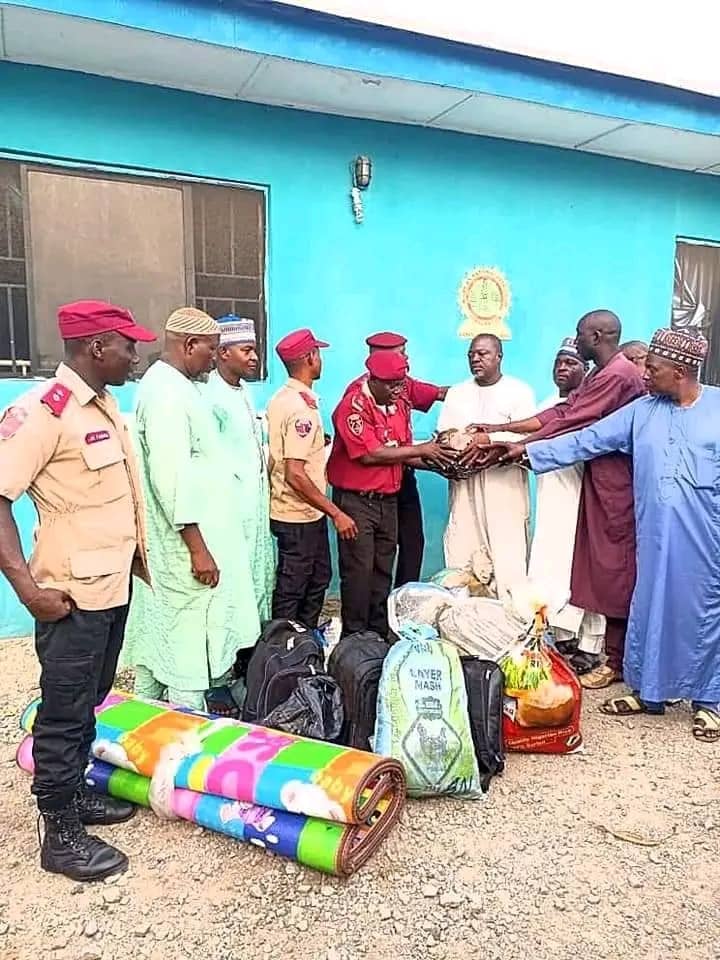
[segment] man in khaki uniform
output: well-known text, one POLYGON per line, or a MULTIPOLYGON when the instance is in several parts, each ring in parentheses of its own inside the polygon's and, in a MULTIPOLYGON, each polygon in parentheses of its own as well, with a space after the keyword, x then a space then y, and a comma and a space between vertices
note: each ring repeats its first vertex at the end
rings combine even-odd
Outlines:
POLYGON ((278 542, 278 566, 272 605, 272 617, 295 620, 312 629, 318 625, 326 590, 332 578, 327 523, 329 516, 341 538, 351 539, 358 535, 355 523, 326 496, 326 441, 317 397, 311 389, 323 370, 320 350, 329 345, 315 338, 310 330, 302 329, 287 335, 277 344, 276 351, 288 371, 289 381, 272 397, 267 410, 270 451, 271 498, 270 503, 271 530, 278 542))
POLYGON ((147 577, 140 485, 126 425, 107 386, 124 384, 138 359, 135 342, 156 340, 151 332, 135 324, 130 312, 102 301, 83 301, 62 307, 58 315, 60 335, 65 342, 65 358, 54 379, 31 390, 0 415, 0 568, 36 622, 36 650, 41 666, 41 703, 34 726, 34 792, 45 826, 40 862, 43 868, 81 881, 101 879, 126 869, 128 860, 122 852, 85 832, 85 825, 117 823, 132 817, 133 805, 85 791, 84 773, 95 732, 94 708, 105 698, 113 682, 128 611, 133 566, 138 575, 147 577), (27 491, 40 517, 35 546, 29 565, 25 562, 10 505, 27 491))

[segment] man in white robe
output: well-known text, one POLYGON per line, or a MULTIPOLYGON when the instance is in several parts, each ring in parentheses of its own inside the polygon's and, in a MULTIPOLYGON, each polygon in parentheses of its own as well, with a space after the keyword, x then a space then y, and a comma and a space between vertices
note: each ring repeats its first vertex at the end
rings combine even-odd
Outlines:
MULTIPOLYGON (((497 466, 477 473, 468 479, 450 481, 450 515, 444 538, 445 563, 450 568, 471 568, 474 558, 485 553, 491 558, 498 597, 504 598, 513 587, 524 582, 527 575, 529 502, 527 472, 518 466, 497 466)), ((502 373, 502 344, 496 336, 483 334, 473 338, 468 353, 471 378, 449 389, 438 423, 438 430, 463 429, 473 424, 510 422, 533 415, 536 409, 533 391, 526 383, 502 373)), ((492 439, 503 439, 504 435, 494 434, 492 439)))
MULTIPOLYGON (((586 672, 595 665, 602 650, 605 630, 605 619, 602 615, 584 611, 569 602, 571 574, 584 464, 578 463, 571 466, 544 474, 537 478, 536 515, 528 572, 529 579, 548 593, 552 611, 549 620, 558 642, 570 652, 570 643, 577 637, 578 653, 573 656, 573 665, 586 672)), ((553 371, 553 380, 558 390, 539 406, 538 412, 549 409, 567 398, 583 381, 587 367, 578 354, 575 338, 565 338, 556 356, 553 371)))

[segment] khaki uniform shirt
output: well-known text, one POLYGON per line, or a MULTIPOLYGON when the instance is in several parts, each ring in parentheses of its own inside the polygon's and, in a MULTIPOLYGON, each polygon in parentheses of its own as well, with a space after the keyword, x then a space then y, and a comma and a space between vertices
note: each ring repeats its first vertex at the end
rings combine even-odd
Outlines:
POLYGON ((285 459, 304 460, 307 474, 320 491, 325 495, 327 485, 325 468, 326 464, 325 437, 316 395, 301 382, 291 378, 272 398, 267 409, 271 472, 270 519, 287 522, 311 522, 320 519, 323 514, 300 498, 285 481, 285 459))
POLYGON ((26 491, 36 505, 39 521, 29 566, 37 585, 65 590, 82 610, 105 610, 128 603, 132 563, 137 560, 135 572, 148 580, 141 490, 128 430, 114 398, 108 392, 99 397, 86 382, 67 366, 61 363, 53 381, 43 383, 20 398, 0 415, 0 495, 14 502, 26 491))

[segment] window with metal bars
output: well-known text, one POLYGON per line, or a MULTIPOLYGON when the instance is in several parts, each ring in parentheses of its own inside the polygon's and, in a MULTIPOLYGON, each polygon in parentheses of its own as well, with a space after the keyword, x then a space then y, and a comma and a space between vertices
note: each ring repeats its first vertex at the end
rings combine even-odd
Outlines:
POLYGON ((0 162, 0 376, 26 376, 31 370, 31 355, 28 322, 27 272, 20 164, 0 162))
MULTIPOLYGON (((265 298, 266 196, 263 189, 198 181, 116 175, 98 171, 0 161, 0 376, 49 375, 63 354, 55 327, 57 306, 75 299, 105 299, 130 308, 139 322, 161 334, 166 316, 176 307, 191 302, 216 317, 231 313, 252 319, 256 328, 261 377, 266 375, 266 319, 265 298)), ((160 346, 141 352, 141 373, 160 346)))

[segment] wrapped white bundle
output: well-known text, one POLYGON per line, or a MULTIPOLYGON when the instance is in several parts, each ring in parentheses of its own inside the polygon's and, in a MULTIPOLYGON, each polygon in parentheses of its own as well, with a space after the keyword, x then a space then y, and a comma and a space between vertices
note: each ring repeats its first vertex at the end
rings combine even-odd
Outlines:
POLYGON ((416 582, 406 584, 392 591, 388 599, 388 620, 390 629, 397 634, 404 625, 410 623, 426 625, 437 630, 439 614, 458 599, 457 592, 429 583, 416 582))
POLYGON ((460 600, 441 612, 438 619, 438 626, 441 637, 456 646, 461 653, 498 662, 526 632, 527 626, 498 600, 478 597, 471 597, 464 600, 460 600))

